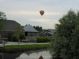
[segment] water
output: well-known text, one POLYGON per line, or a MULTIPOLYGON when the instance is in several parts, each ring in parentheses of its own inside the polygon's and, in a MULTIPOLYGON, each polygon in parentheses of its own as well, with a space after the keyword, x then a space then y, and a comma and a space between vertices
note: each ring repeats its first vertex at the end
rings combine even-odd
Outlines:
POLYGON ((51 57, 50 53, 48 52, 50 51, 41 51, 39 52, 34 52, 30 54, 23 53, 18 57, 15 59, 37 59, 41 56, 43 56, 44 59, 50 59, 51 57))
POLYGON ((0 57, 0 59, 39 59, 40 56, 43 56, 44 59, 51 59, 51 53, 50 55, 49 51, 33 51, 29 52, 19 53, 1 53, 2 57, 0 57))

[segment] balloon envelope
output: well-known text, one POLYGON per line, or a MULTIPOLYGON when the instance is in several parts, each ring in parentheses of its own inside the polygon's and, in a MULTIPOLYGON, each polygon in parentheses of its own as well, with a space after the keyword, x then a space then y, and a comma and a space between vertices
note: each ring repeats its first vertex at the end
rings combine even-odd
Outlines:
POLYGON ((44 15, 44 11, 42 10, 40 10, 40 15, 43 16, 44 15))

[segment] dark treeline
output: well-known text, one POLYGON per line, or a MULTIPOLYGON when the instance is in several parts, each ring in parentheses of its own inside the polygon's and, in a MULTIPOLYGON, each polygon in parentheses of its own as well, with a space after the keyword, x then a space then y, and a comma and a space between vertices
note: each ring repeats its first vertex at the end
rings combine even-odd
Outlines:
POLYGON ((37 31, 41 32, 43 30, 42 27, 38 26, 33 26, 37 31))
POLYGON ((55 31, 51 45, 52 49, 51 48, 52 53, 51 51, 53 58, 51 59, 79 59, 79 12, 75 13, 74 11, 69 11, 68 14, 67 14, 60 19, 59 22, 61 23, 57 24, 56 25, 55 31))

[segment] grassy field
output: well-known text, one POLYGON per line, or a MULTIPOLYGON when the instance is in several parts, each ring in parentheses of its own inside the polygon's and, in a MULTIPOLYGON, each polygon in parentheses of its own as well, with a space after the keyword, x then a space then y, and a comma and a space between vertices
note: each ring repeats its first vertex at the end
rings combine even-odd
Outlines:
POLYGON ((33 50, 39 50, 44 49, 48 49, 50 45, 48 44, 43 44, 39 43, 41 44, 34 44, 26 45, 28 44, 24 45, 8 45, 4 47, 6 48, 2 48, 1 47, 0 52, 21 52, 33 50))

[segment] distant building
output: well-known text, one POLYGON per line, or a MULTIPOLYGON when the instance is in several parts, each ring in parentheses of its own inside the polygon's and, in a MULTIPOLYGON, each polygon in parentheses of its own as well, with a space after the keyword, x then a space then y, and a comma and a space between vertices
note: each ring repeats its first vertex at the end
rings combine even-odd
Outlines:
POLYGON ((40 36, 53 36, 54 32, 54 29, 43 29, 41 33, 40 31, 40 36))
POLYGON ((33 26, 29 25, 25 25, 24 27, 25 37, 26 35, 26 40, 30 41, 34 41, 35 39, 39 34, 39 33, 33 26))
POLYGON ((0 34, 2 36, 0 37, 7 38, 11 35, 16 31, 18 25, 21 25, 15 21, 11 20, 5 20, 3 26, 2 30, 0 30, 0 34))
POLYGON ((25 25, 24 28, 25 36, 37 36, 38 35, 38 31, 34 28, 32 27, 34 26, 29 25, 25 25))
POLYGON ((48 29, 48 33, 52 36, 54 34, 55 30, 56 29, 48 29))

